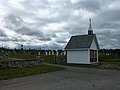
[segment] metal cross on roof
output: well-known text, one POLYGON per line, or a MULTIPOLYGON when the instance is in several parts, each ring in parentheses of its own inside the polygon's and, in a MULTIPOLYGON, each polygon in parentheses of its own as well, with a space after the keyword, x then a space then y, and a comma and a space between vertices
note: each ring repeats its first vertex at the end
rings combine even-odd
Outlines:
POLYGON ((91 19, 90 17, 89 22, 89 29, 87 30, 92 30, 91 19))

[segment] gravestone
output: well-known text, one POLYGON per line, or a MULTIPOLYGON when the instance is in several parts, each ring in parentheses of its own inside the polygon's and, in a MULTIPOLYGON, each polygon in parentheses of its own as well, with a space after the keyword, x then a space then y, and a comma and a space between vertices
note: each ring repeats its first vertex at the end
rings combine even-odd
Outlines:
POLYGON ((48 55, 48 51, 45 51, 45 55, 48 55))
POLYGON ((54 51, 52 49, 52 55, 54 55, 54 51))
POLYGON ((66 55, 66 51, 62 52, 65 54, 63 55, 66 55))
POLYGON ((59 54, 58 50, 56 50, 56 56, 60 55, 59 54))
POLYGON ((40 51, 39 53, 38 51, 38 55, 41 55, 40 51))

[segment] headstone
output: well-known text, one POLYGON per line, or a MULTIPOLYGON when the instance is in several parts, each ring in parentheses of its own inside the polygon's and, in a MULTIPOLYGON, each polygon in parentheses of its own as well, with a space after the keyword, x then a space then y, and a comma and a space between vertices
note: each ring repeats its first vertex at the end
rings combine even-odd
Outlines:
POLYGON ((50 50, 48 51, 49 55, 51 55, 51 51, 50 50))
POLYGON ((54 51, 52 49, 52 55, 54 55, 54 51))
POLYGON ((38 55, 40 55, 40 52, 38 52, 38 55))
POLYGON ((66 55, 66 51, 64 51, 64 55, 66 55))
POLYGON ((58 57, 59 53, 58 50, 56 50, 56 54, 58 57))
POLYGON ((48 55, 48 53, 49 52, 45 51, 45 55, 48 55))

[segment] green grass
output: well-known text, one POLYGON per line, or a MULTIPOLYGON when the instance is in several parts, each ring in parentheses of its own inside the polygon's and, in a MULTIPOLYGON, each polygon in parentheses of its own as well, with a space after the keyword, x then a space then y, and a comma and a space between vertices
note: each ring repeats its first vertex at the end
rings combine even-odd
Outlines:
POLYGON ((106 61, 101 61, 98 63, 103 64, 119 64, 120 66, 120 62, 118 61, 119 62, 115 61, 110 61, 112 62, 108 61, 110 62, 106 61))
POLYGON ((99 55, 99 59, 100 61, 111 62, 120 62, 120 56, 117 55, 119 54, 111 54, 109 55, 99 55))
POLYGON ((1 55, 0 57, 0 61, 2 59, 1 55))
MULTIPOLYGON (((31 60, 37 58, 35 57, 39 55, 36 54, 32 54, 22 53, 10 53, 9 56, 11 58, 17 58, 22 59, 31 60)), ((0 52, 0 55, 1 57, 4 56, 5 53, 0 52)))
MULTIPOLYGON (((27 60, 33 60, 37 57, 35 56, 42 56, 44 58, 44 62, 49 63, 54 63, 55 56, 53 55, 40 55, 34 54, 20 53, 11 53, 13 54, 9 54, 10 59, 11 58, 15 58, 27 60)), ((66 56, 62 55, 58 56, 57 57, 57 58, 66 59, 66 56)), ((5 54, 1 53, 0 54, 2 56, 5 54)))
POLYGON ((56 66, 44 65, 40 66, 34 67, 20 68, 16 68, 6 69, 1 69, 0 72, 0 80, 8 79, 20 77, 32 75, 44 73, 55 71, 62 70, 66 68, 56 66))
POLYGON ((35 59, 36 56, 39 56, 35 54, 31 54, 21 53, 12 53, 14 54, 10 54, 9 57, 22 59, 30 60, 35 59))

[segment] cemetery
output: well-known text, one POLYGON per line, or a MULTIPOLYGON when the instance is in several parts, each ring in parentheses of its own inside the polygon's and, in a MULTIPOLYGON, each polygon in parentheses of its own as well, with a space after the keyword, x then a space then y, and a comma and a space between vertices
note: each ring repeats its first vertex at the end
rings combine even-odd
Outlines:
POLYGON ((92 65, 84 64, 67 64, 66 56, 66 52, 63 50, 33 50, 29 51, 27 50, 23 50, 21 53, 21 50, 9 50, 11 49, 3 50, 4 49, 0 50, 0 80, 13 78, 16 77, 26 76, 36 74, 48 72, 60 70, 61 70, 65 69, 62 67, 50 66, 45 64, 45 63, 56 64, 71 66, 94 68, 107 69, 115 69, 120 70, 120 59, 119 54, 120 54, 119 50, 103 50, 101 49, 98 54, 99 56, 99 63, 95 65, 91 64, 92 65))
POLYGON ((37 53, 33 53, 17 52, 13 52, 15 53, 8 51, 10 50, 5 50, 7 51, 0 51, 0 80, 13 78, 17 77, 21 77, 31 75, 43 73, 55 71, 66 69, 64 68, 59 66, 55 66, 43 64, 46 62, 48 62, 52 61, 52 63, 57 63, 61 61, 61 59, 58 60, 58 57, 60 57, 61 54, 58 53, 58 54, 53 55, 52 53, 50 54, 51 53, 47 53, 49 51, 46 51, 46 53, 42 53, 43 54, 37 53), (60 55, 59 56, 57 55, 59 54, 60 55))
POLYGON ((0 63, 0 67, 23 67, 32 66, 41 65, 45 62, 48 63, 52 63, 50 62, 54 63, 58 63, 65 62, 66 60, 66 52, 63 50, 43 50, 37 51, 33 50, 31 51, 23 50, 22 53, 19 49, 19 51, 6 50, 7 51, 1 51, 0 54, 1 58, 0 63))

